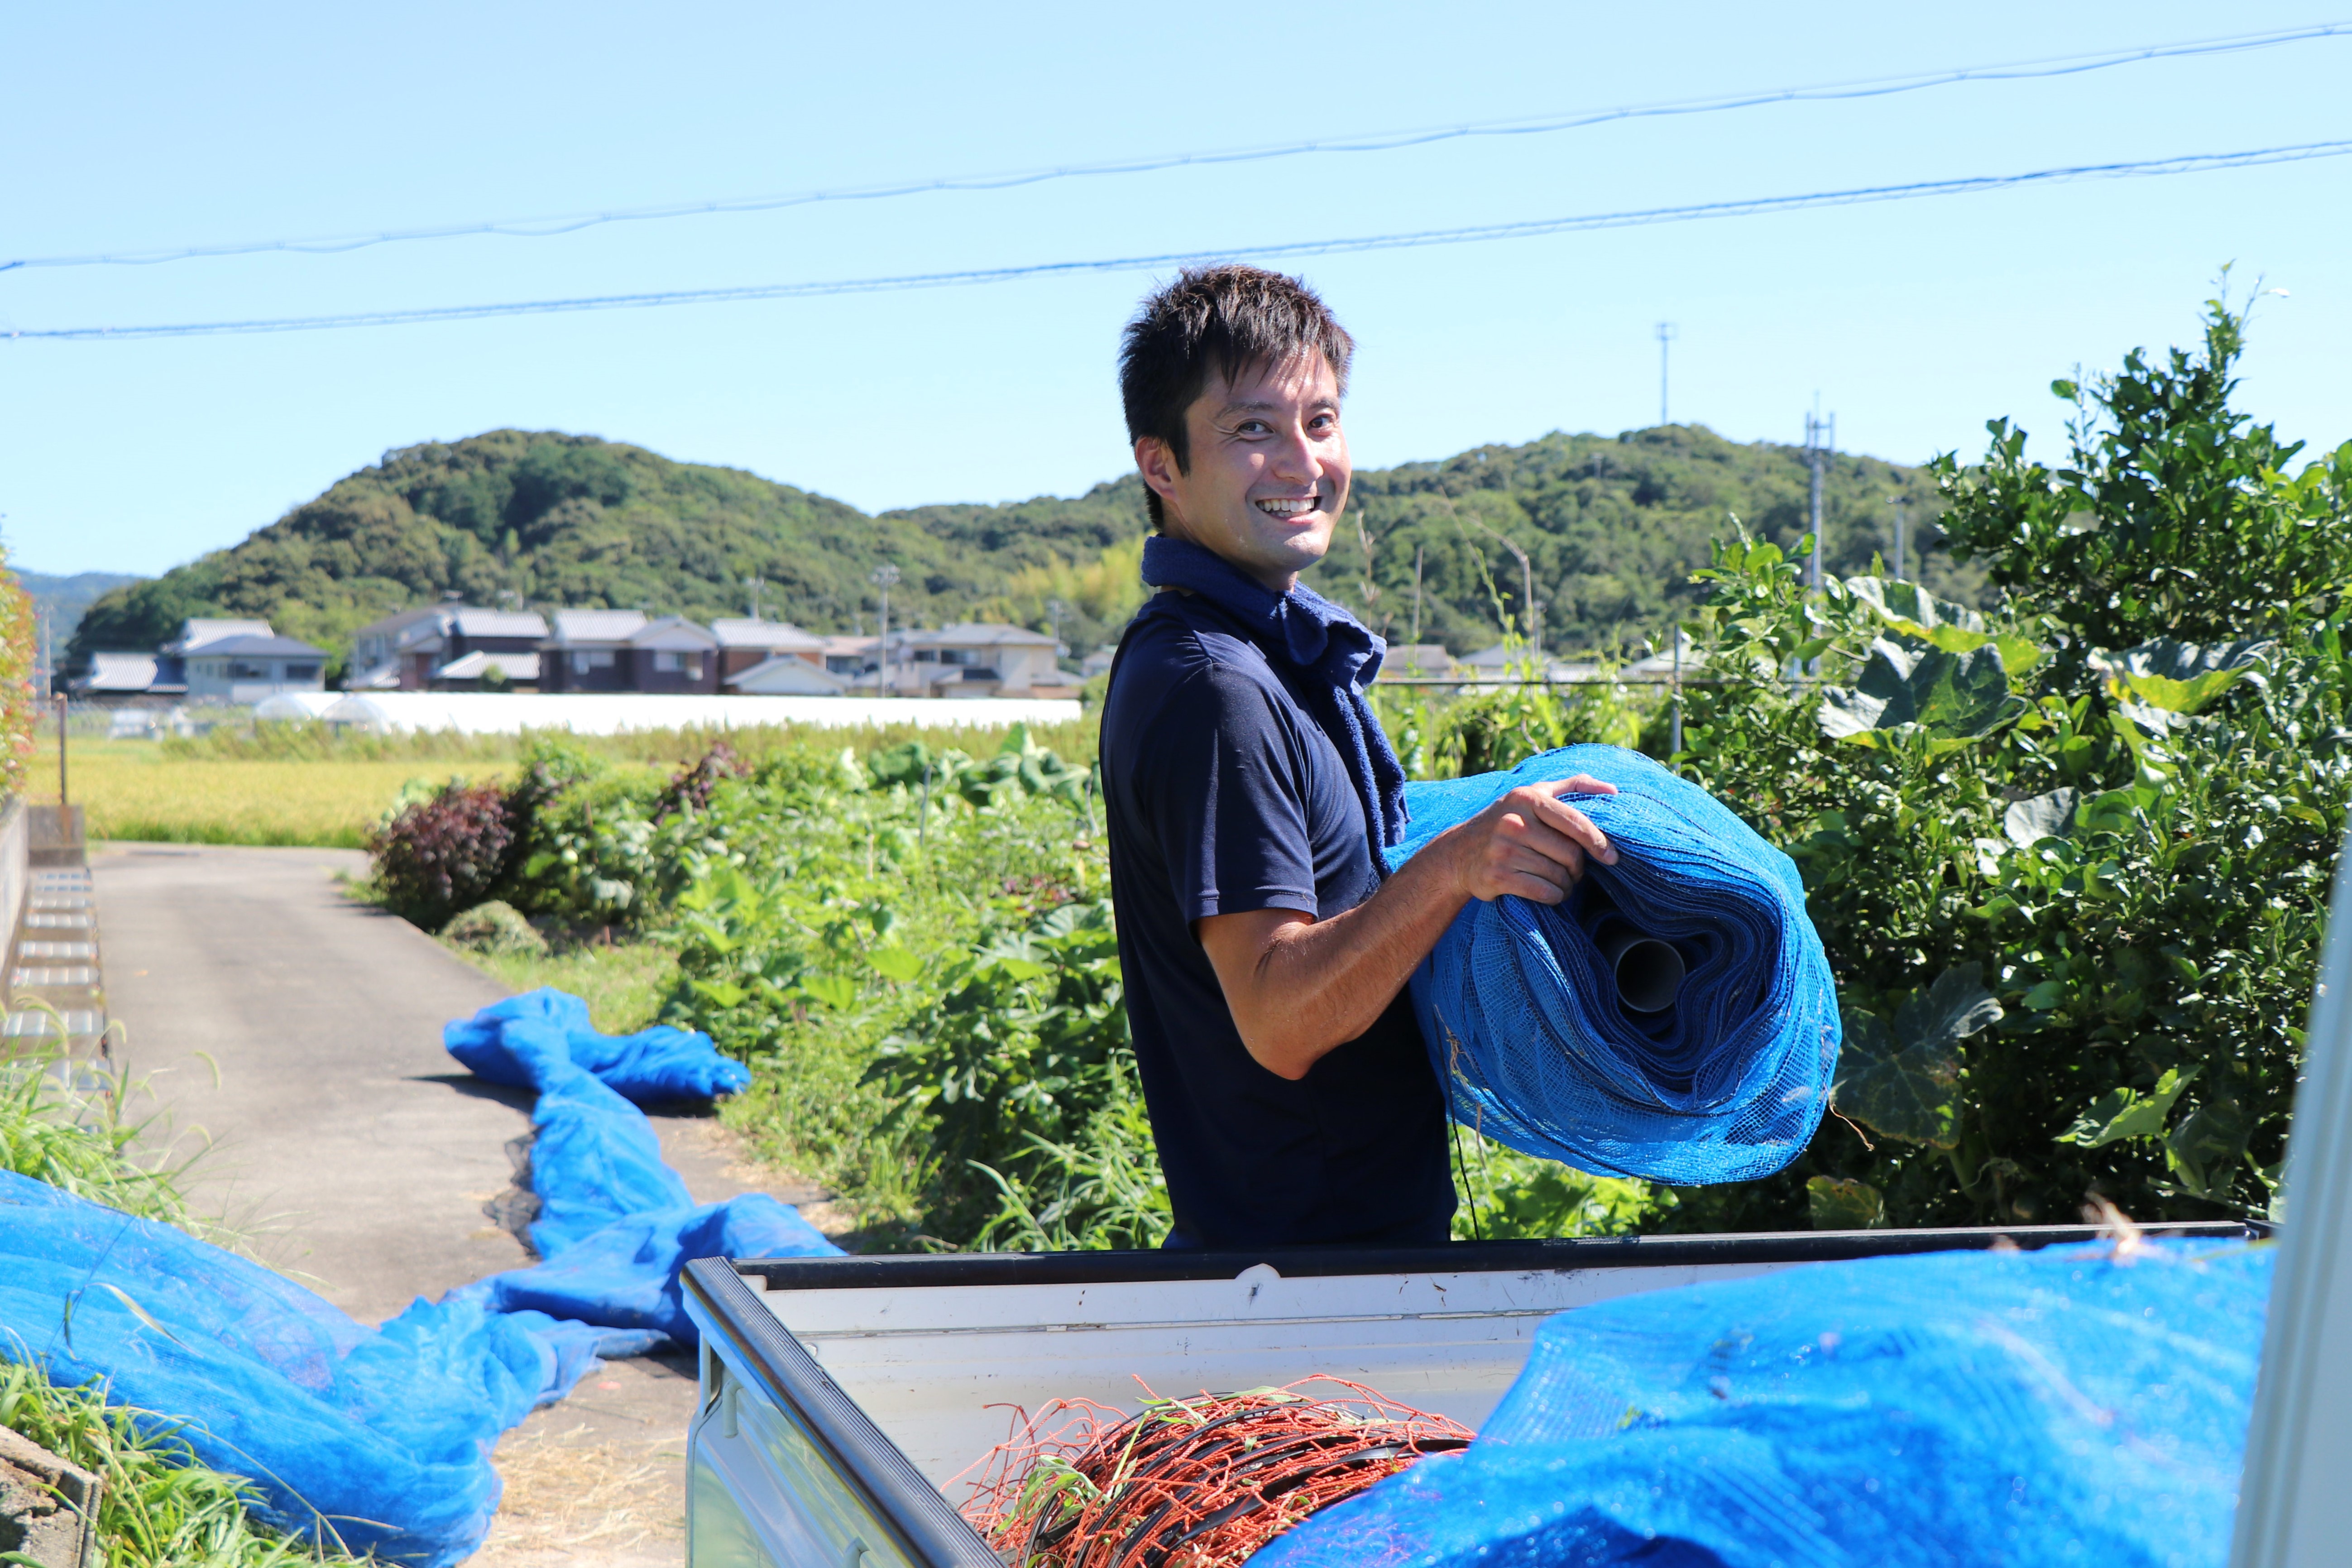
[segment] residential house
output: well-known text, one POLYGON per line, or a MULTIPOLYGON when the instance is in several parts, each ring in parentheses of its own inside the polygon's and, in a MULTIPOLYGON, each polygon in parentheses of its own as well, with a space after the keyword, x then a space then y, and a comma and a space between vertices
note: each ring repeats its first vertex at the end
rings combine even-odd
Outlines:
POLYGON ((90 668, 65 683, 69 694, 112 706, 136 702, 169 702, 195 695, 211 700, 252 701, 282 690, 321 689, 324 652, 310 646, 278 637, 267 620, 193 617, 184 623, 180 636, 152 652, 94 652, 90 668), (226 672, 229 645, 282 643, 289 647, 274 653, 253 647, 234 660, 241 669, 259 672, 231 678, 226 672), (192 689, 192 657, 221 655, 205 658, 202 691, 192 689), (230 697, 230 686, 263 687, 257 697, 230 697))
POLYGON ((823 673, 826 640, 788 624, 739 617, 714 619, 709 629, 719 644, 719 689, 736 690, 738 677, 779 657, 791 657, 823 673))
POLYGON ((822 639, 821 660, 824 669, 855 682, 860 676, 872 674, 877 668, 877 638, 861 636, 830 636, 822 639))
POLYGON ((541 678, 540 647, 551 635, 547 621, 537 613, 459 606, 448 610, 439 637, 421 640, 404 654, 403 688, 415 690, 411 679, 432 689, 477 689, 488 686, 537 688, 541 678))
POLYGON ((184 672, 187 700, 251 705, 283 693, 323 690, 326 651, 298 639, 277 636, 263 623, 261 632, 205 637, 191 646, 187 637, 165 648, 180 647, 176 656, 184 672))
POLYGON ((440 637, 446 617, 456 605, 448 603, 407 608, 360 628, 354 635, 344 689, 348 690, 396 689, 422 689, 425 683, 422 679, 410 681, 411 665, 403 656, 418 643, 440 637))
POLYGON ((832 672, 821 665, 790 653, 781 653, 739 672, 727 684, 727 690, 732 694, 771 696, 839 696, 848 692, 851 678, 832 672))
POLYGON ((546 621, 537 613, 483 609, 452 602, 402 612, 361 629, 353 637, 352 678, 345 682, 346 689, 471 689, 489 686, 535 687, 539 680, 539 647, 550 635, 546 621))
POLYGON ((553 612, 551 635, 541 645, 541 689, 550 692, 718 692, 719 641, 709 630, 677 616, 652 619, 635 610, 559 610, 553 612))
POLYGON ((1589 661, 1569 662, 1546 658, 1538 673, 1534 654, 1528 647, 1500 643, 1456 660, 1452 674, 1468 682, 1518 683, 1536 676, 1553 682, 1584 681, 1596 678, 1600 667, 1589 661))
POLYGON ((1454 675, 1454 660, 1442 645, 1403 644, 1388 646, 1377 679, 1383 680, 1415 679, 1445 679, 1454 675))
POLYGON ((892 694, 947 698, 1050 695, 1074 694, 1078 682, 1060 670, 1057 659, 1059 646, 1053 637, 1017 626, 988 623, 959 623, 934 630, 915 630, 892 635, 886 686, 892 694))
POLYGON ((160 655, 152 653, 98 652, 92 654, 88 670, 65 681, 65 689, 76 700, 110 707, 149 707, 173 702, 185 696, 185 680, 159 681, 160 655))

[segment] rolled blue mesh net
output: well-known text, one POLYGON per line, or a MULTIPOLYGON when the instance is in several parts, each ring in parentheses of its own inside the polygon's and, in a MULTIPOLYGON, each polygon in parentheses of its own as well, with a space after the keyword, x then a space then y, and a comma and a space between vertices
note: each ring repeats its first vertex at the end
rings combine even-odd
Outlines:
POLYGON ((615 1038, 594 1035, 580 1000, 549 991, 504 1002, 451 1027, 452 1048, 512 1069, 539 1092, 530 1181, 541 1206, 530 1237, 544 1260, 416 1303, 379 1328, 360 1323, 299 1284, 176 1229, 79 1199, 32 1179, 0 1171, 0 1358, 34 1363, 62 1384, 104 1382, 109 1397, 181 1434, 205 1465, 251 1479, 265 1524, 383 1560, 439 1568, 467 1557, 486 1534, 500 1492, 488 1456, 500 1432, 567 1393, 603 1356, 634 1354, 696 1335, 680 1301, 679 1271, 697 1257, 820 1256, 839 1251, 788 1206, 759 1193, 698 1206, 665 1163, 646 1116, 597 1074, 677 1099, 676 1084, 726 1083, 739 1069, 700 1036, 670 1029, 615 1038))
POLYGON ((1616 867, 1591 864, 1569 902, 1554 908, 1507 896, 1465 909, 1411 980, 1412 1002, 1455 1120, 1518 1150, 1598 1173, 1698 1185, 1762 1176, 1785 1167, 1808 1143, 1825 1110, 1842 1037, 1834 985, 1793 864, 1705 791, 1631 750, 1586 744, 1544 752, 1508 771, 1406 786, 1411 819, 1402 843, 1387 852, 1391 867, 1517 787, 1584 773, 1616 786, 1620 794, 1563 796, 1601 826, 1620 854, 1616 867))
POLYGON ((1961 1252, 1816 1266, 1611 1300, 1555 1317, 1539 1331, 1528 1365, 1465 1452, 1434 1457, 1311 1519, 1252 1558, 1252 1568, 1488 1568, 1505 1564, 1642 1564, 1643 1568, 1938 1568, 2095 1564, 2105 1568, 2220 1568, 2227 1561, 2272 1270, 2273 1248, 2244 1243, 2156 1243, 2120 1257, 2105 1242, 2023 1253, 1961 1252))

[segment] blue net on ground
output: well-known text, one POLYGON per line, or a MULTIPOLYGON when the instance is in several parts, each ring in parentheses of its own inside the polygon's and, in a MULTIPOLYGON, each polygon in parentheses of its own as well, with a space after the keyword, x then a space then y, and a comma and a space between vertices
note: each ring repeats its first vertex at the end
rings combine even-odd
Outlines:
POLYGON ((565 1037, 562 1052, 544 1050, 544 1009, 499 1005, 478 1016, 469 1041, 509 1062, 527 1062, 539 1097, 530 1180, 543 1212, 531 1235, 545 1261, 469 1284, 372 1329, 272 1271, 168 1226, 131 1217, 22 1176, 0 1172, 0 1357, 30 1361, 64 1384, 105 1381, 110 1397, 179 1429, 205 1464, 254 1481, 264 1523, 396 1562, 440 1567, 468 1556, 486 1533, 500 1489, 488 1458, 499 1436, 538 1405, 560 1399, 604 1356, 633 1354, 696 1337, 680 1302, 679 1272, 690 1258, 721 1256, 817 1256, 839 1252, 790 1207, 759 1193, 699 1206, 664 1163, 645 1115, 580 1063, 600 1063, 625 1076, 646 1058, 565 1037))
POLYGON ((566 1062, 591 1073, 606 1087, 639 1104, 677 1100, 707 1100, 740 1091, 751 1081, 748 1067, 719 1054, 705 1034, 659 1025, 626 1036, 608 1037, 594 1030, 585 1000, 552 988, 542 988, 491 1005, 470 1019, 455 1021, 445 1027, 445 1047, 480 1079, 509 1087, 543 1089, 555 1069, 566 1062))
POLYGON ((1794 865, 1704 791, 1631 750, 1588 744, 1542 753, 1507 772, 1407 786, 1411 819, 1403 842, 1387 852, 1392 867, 1517 786, 1585 773, 1618 787, 1619 795, 1564 796, 1605 831, 1621 858, 1614 868, 1593 864, 1567 904, 1555 908, 1508 896, 1465 908, 1412 978, 1412 998, 1455 1119, 1519 1150, 1598 1173, 1701 1185, 1778 1172, 1804 1149, 1824 1113, 1842 1038, 1834 986, 1794 865), (1683 973, 1664 1008, 1637 1012, 1620 996, 1615 951, 1646 937, 1673 950, 1635 947, 1628 962, 1654 956, 1683 973))
POLYGON ((2272 1247, 2242 1244, 2156 1243, 2120 1261, 2105 1243, 2025 1253, 1952 1253, 1821 1266, 1612 1300, 1552 1318, 1539 1331, 1528 1364, 1468 1451, 1433 1458, 1309 1520, 1252 1559, 1252 1568, 1493 1568, 1514 1563, 1701 1568, 2099 1564, 2103 1568, 2221 1568, 2227 1559, 2272 1268, 2272 1247))
POLYGON ((204 1463, 257 1483, 256 1515, 272 1527, 408 1563, 453 1563, 478 1545, 498 1500, 499 1484, 487 1457, 498 1436, 539 1405, 561 1398, 604 1355, 639 1353, 660 1342, 659 1334, 491 1310, 478 1289, 412 1308, 380 1330, 359 1323, 312 1292, 261 1267, 173 1228, 69 1196, 35 1180, 0 1172, 0 1356, 33 1361, 61 1384, 105 1381, 109 1400, 153 1414, 159 1426, 178 1428, 204 1463))

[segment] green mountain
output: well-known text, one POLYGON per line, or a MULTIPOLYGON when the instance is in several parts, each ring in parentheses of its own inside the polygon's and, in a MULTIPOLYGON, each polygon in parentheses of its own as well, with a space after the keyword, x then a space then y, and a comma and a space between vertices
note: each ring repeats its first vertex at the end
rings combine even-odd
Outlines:
POLYGON ((58 575, 10 569, 12 574, 32 600, 42 619, 44 632, 57 648, 63 650, 89 605, 107 592, 145 581, 134 574, 92 572, 58 575))
MULTIPOLYGON (((97 649, 152 649, 194 615, 252 616, 341 653, 353 629, 396 608, 456 594, 475 604, 632 607, 702 618, 746 612, 756 576, 763 613, 822 632, 873 629, 877 565, 898 566, 892 620, 933 623, 970 615, 1060 628, 1077 652, 1114 637, 1139 597, 1133 572, 1145 524, 1140 484, 1131 474, 1076 496, 992 505, 939 505, 867 515, 844 503, 736 469, 675 462, 643 448, 587 437, 505 430, 395 450, 233 547, 99 596, 75 628, 68 664, 97 649)), ((1497 534, 1527 552, 1553 648, 1631 643, 1655 632, 1692 591, 1684 580, 1735 512, 1760 535, 1792 543, 1804 526, 1807 479, 1801 452, 1782 446, 1733 444, 1699 426, 1668 426, 1612 437, 1559 435, 1356 476, 1356 513, 1312 581, 1396 639, 1412 635, 1418 556, 1420 637, 1465 652, 1496 640, 1499 607, 1517 615, 1524 574, 1497 534)), ((1874 550, 1891 551, 1892 497, 1906 501, 1919 534, 1935 510, 1932 490, 1919 471, 1865 458, 1839 456, 1825 486, 1832 569, 1863 570, 1874 550)), ((1971 583, 1940 562, 1924 574, 1946 595, 1970 596, 1971 583)))

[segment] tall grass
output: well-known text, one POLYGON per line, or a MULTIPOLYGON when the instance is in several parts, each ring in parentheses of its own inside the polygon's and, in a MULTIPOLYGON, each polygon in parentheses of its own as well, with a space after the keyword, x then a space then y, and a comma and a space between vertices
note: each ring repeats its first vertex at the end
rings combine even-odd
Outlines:
MULTIPOLYGON (((61 1388, 31 1365, 0 1360, 0 1426, 8 1426, 100 1478, 103 1484, 96 1521, 105 1568, 289 1568, 294 1564, 344 1564, 355 1560, 315 1548, 306 1541, 265 1533, 252 1525, 245 1507, 253 1491, 245 1480, 205 1468, 166 1419, 108 1403, 102 1386, 61 1388)), ((0 1357, 22 1348, 0 1342, 0 1357)))
MULTIPOLYGON (((51 1382, 12 1335, 0 1340, 0 1422, 101 1479, 104 1487, 96 1518, 106 1568, 274 1568, 298 1563, 344 1563, 352 1560, 258 1531, 247 1517, 247 1482, 203 1466, 166 1417, 109 1403, 104 1386, 64 1387, 51 1382)), ((0 1062, 0 1168, 39 1180, 76 1195, 202 1235, 213 1229, 194 1216, 176 1183, 185 1165, 173 1163, 167 1145, 156 1152, 153 1122, 129 1121, 123 1106, 142 1087, 53 1054, 33 1054, 0 1062)))
POLYGON ((143 1087, 101 1071, 86 1060, 63 1058, 53 1052, 33 1052, 0 1062, 0 1169, 34 1178, 76 1196, 201 1234, 207 1228, 193 1215, 177 1185, 185 1163, 174 1163, 167 1141, 153 1137, 154 1120, 131 1121, 124 1113, 125 1102, 143 1087), (89 1087, 68 1087, 68 1075, 89 1087))
POLYGON ((551 986, 582 997, 588 1003, 593 1026, 606 1034, 632 1033, 654 1024, 677 980, 677 957, 672 947, 632 938, 573 942, 561 940, 547 952, 484 952, 445 940, 445 945, 516 992, 551 986))

